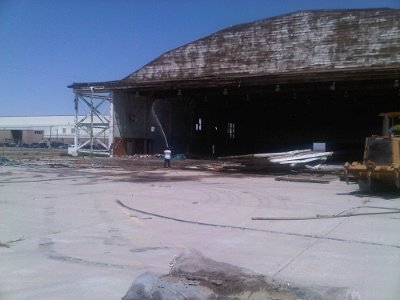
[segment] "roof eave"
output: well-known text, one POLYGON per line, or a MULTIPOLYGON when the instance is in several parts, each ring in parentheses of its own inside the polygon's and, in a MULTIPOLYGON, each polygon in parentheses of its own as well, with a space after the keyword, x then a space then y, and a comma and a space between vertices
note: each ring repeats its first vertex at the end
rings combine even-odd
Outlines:
POLYGON ((135 81, 126 79, 117 81, 99 82, 73 83, 67 87, 77 90, 90 90, 103 91, 136 89, 147 90, 168 90, 182 88, 208 88, 223 87, 235 85, 252 86, 274 84, 286 84, 304 82, 340 81, 353 80, 364 80, 392 78, 398 78, 400 75, 400 64, 395 66, 379 67, 371 67, 359 69, 332 70, 324 71, 300 71, 285 73, 246 75, 241 74, 226 76, 213 76, 185 79, 135 81))

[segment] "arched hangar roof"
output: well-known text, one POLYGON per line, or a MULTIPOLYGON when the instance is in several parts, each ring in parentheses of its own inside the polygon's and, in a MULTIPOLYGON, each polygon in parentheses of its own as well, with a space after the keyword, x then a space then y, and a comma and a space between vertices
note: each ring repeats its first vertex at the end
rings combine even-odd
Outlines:
MULTIPOLYGON (((115 88, 158 85, 168 82, 189 82, 193 86, 193 81, 228 80, 234 78, 251 78, 277 76, 301 77, 305 74, 356 72, 369 73, 373 70, 383 71, 392 70, 390 75, 399 74, 400 66, 400 9, 376 8, 374 9, 327 10, 301 11, 244 24, 232 26, 167 52, 120 81, 109 82, 109 86, 115 88)), ((75 84, 70 87, 80 86, 75 84)))
POLYGON ((140 69, 128 76, 125 80, 134 81, 191 79, 212 76, 225 76, 260 75, 304 71, 316 71, 350 69, 377 67, 400 66, 400 10, 388 9, 366 9, 362 10, 332 10, 302 11, 245 24, 230 27, 188 44, 167 52, 140 69))

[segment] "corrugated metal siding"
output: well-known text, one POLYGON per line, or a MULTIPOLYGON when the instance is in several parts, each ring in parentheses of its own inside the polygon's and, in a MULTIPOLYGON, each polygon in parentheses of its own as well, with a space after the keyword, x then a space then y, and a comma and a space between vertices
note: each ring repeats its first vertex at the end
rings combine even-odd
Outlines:
POLYGON ((230 76, 271 74, 305 71, 322 71, 348 69, 356 69, 372 67, 400 66, 400 10, 388 9, 368 9, 366 10, 348 10, 304 11, 231 27, 168 52, 161 56, 127 77, 123 80, 135 82, 142 81, 192 79, 213 76, 219 77, 230 76))

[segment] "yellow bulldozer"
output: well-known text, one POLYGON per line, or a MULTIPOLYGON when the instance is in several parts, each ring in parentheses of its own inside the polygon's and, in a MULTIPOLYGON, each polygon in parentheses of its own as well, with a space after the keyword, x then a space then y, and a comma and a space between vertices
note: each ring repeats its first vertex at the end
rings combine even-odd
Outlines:
POLYGON ((396 124, 400 117, 400 112, 389 112, 380 114, 383 119, 382 136, 371 136, 366 138, 363 161, 361 162, 346 162, 344 166, 344 173, 347 183, 348 183, 351 176, 358 181, 360 191, 365 192, 373 192, 378 190, 387 188, 400 190, 400 124, 396 124))

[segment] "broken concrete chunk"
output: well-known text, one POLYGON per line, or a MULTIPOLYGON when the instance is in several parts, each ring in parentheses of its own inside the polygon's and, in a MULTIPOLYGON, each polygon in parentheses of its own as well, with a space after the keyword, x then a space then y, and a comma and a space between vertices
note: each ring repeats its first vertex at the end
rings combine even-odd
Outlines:
POLYGON ((171 265, 171 269, 169 275, 157 276, 147 273, 140 275, 133 283, 123 300, 179 300, 183 299, 198 300, 239 300, 243 299, 258 300, 268 300, 272 299, 281 300, 361 300, 360 295, 351 289, 338 287, 300 286, 285 282, 279 282, 268 277, 243 268, 226 263, 213 260, 204 256, 196 250, 187 250, 175 257, 171 265))
POLYGON ((197 288, 191 285, 191 286, 186 285, 181 282, 177 282, 171 279, 164 279, 150 273, 144 273, 137 278, 132 284, 126 295, 121 299, 126 300, 185 300, 189 299, 194 300, 200 300, 207 299, 207 295, 197 288))
POLYGON ((201 281, 204 285, 209 287, 219 293, 224 291, 235 292, 241 292, 245 290, 256 290, 263 286, 269 285, 270 288, 276 288, 274 285, 272 280, 270 280, 271 284, 267 284, 264 277, 250 270, 249 270, 223 262, 218 262, 209 258, 204 257, 201 253, 195 250, 186 250, 177 256, 170 271, 170 275, 180 276, 189 279, 201 281))

